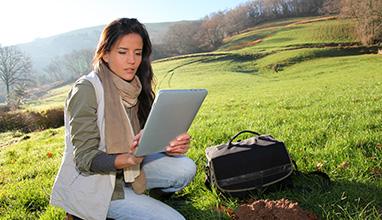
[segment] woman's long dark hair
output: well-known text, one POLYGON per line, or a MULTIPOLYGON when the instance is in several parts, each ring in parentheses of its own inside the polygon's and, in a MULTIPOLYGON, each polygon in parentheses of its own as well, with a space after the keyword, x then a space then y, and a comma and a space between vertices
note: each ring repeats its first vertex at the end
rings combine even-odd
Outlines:
POLYGON ((153 89, 153 73, 151 63, 150 56, 152 52, 152 47, 150 39, 148 33, 143 24, 141 24, 137 19, 121 18, 113 21, 105 27, 101 35, 95 55, 93 59, 93 66, 99 62, 103 62, 102 58, 106 53, 110 51, 112 47, 117 41, 117 40, 126 35, 131 33, 135 33, 140 35, 143 41, 142 56, 142 60, 136 74, 138 77, 142 85, 142 90, 138 98, 139 102, 138 118, 142 129, 146 121, 152 105, 155 95, 153 89))

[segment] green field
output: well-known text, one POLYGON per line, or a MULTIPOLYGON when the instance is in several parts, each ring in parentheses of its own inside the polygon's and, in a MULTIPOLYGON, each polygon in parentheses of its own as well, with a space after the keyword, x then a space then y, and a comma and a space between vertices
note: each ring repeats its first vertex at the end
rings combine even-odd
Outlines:
MULTIPOLYGON (((175 199, 168 201, 189 219, 229 219, 226 213, 217 211, 223 207, 236 209, 240 201, 222 196, 207 190, 204 185, 205 147, 225 142, 238 131, 248 129, 271 135, 285 142, 292 156, 303 173, 319 169, 327 173, 334 182, 330 190, 322 191, 318 186, 307 191, 298 189, 266 194, 257 194, 256 198, 280 199, 285 198, 298 202, 302 208, 312 211, 323 219, 380 219, 382 212, 382 73, 380 69, 382 55, 364 54, 361 49, 340 46, 321 46, 328 43, 344 44, 357 42, 350 33, 352 21, 332 20, 292 24, 296 19, 288 23, 278 22, 259 28, 255 28, 226 40, 224 45, 216 52, 177 57, 154 62, 157 88, 208 88, 209 94, 190 130, 192 147, 188 154, 198 164, 198 172, 193 183, 177 195, 184 200, 175 199), (258 38, 262 42, 254 43, 258 38)), ((64 212, 47 204, 55 175, 59 166, 63 150, 63 128, 25 134, 18 132, 0 133, 0 219, 62 219, 64 212)), ((66 94, 66 88, 43 101, 30 104, 28 108, 42 109, 49 105, 63 104, 66 94)), ((296 179, 299 185, 308 186, 312 182, 296 179)))

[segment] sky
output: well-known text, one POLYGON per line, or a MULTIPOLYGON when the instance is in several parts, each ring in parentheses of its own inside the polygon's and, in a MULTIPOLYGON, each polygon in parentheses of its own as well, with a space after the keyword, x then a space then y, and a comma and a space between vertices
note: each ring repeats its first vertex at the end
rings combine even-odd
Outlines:
POLYGON ((196 20, 201 18, 214 12, 230 9, 249 0, 0 0, 1 13, 0 14, 0 46, 6 46, 29 42, 35 39, 47 37, 83 28, 104 25, 117 18, 122 17, 136 18, 143 23, 153 23, 170 21, 189 20, 196 20))

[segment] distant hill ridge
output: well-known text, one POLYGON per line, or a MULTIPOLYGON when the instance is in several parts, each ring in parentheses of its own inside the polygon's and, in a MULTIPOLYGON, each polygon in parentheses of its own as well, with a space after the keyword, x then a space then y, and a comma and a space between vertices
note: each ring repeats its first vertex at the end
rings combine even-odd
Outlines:
MULTIPOLYGON (((96 47, 99 37, 104 25, 103 25, 80 29, 61 34, 56 35, 49 37, 44 38, 40 38, 28 43, 20 44, 16 45, 28 55, 32 58, 33 66, 37 73, 41 72, 45 66, 47 66, 51 60, 55 57, 64 55, 73 51, 73 50, 88 49, 93 49, 96 47)), ((157 44, 162 43, 164 37, 169 27, 174 24, 183 21, 179 21, 175 22, 149 23, 145 24, 150 36, 151 40, 153 44, 157 44)))

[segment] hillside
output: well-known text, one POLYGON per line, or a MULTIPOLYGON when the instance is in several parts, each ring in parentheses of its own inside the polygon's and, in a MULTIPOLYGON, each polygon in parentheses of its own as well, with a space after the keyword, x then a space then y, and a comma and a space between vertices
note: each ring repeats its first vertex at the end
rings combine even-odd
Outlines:
MULTIPOLYGON (((284 142, 302 172, 317 170, 325 171, 333 181, 331 189, 319 188, 319 180, 308 180, 295 176, 296 189, 286 191, 255 195, 257 199, 275 199, 286 198, 299 203, 302 208, 312 211, 322 219, 381 219, 382 209, 382 77, 380 73, 381 55, 374 54, 375 48, 361 47, 351 34, 352 21, 329 18, 302 18, 285 21, 272 22, 249 30, 226 40, 224 45, 217 51, 209 53, 193 54, 159 60, 152 64, 156 75, 157 88, 207 88, 209 93, 189 132, 193 138, 192 147, 188 154, 198 164, 198 171, 194 181, 174 199, 166 202, 178 209, 189 219, 228 219, 230 211, 237 208, 241 201, 220 196, 204 187, 205 148, 225 142, 240 130, 247 129, 269 134, 284 142)), ((3 143, 0 148, 0 219, 59 219, 63 217, 63 211, 48 205, 50 190, 62 156, 64 133, 62 128, 26 134, 11 132, 0 134, 3 143)), ((28 109, 39 109, 62 105, 69 87, 54 90, 44 99, 29 104, 28 109)))
MULTIPOLYGON (((49 63, 52 58, 66 54, 70 53, 74 50, 87 49, 92 49, 96 47, 99 37, 104 25, 92 27, 77 30, 45 38, 37 39, 29 43, 22 44, 16 45, 24 51, 32 58, 33 65, 35 69, 39 72, 49 63)), ((145 24, 148 32, 149 32, 151 39, 154 44, 161 43, 169 27, 178 22, 165 22, 161 23, 149 23, 145 24)))

